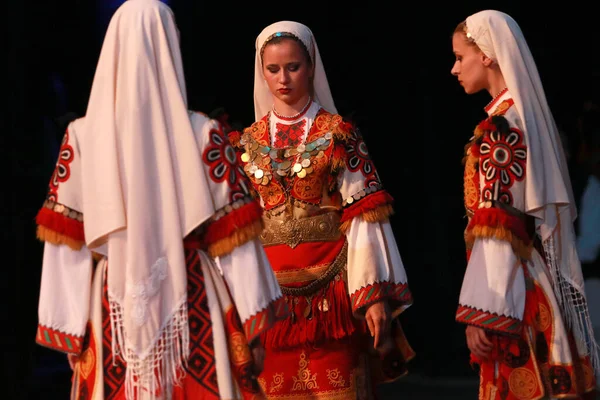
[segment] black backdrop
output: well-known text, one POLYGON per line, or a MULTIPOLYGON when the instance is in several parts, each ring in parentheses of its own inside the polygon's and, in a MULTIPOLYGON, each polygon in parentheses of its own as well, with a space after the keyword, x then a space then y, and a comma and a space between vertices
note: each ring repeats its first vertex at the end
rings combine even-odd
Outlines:
MULTIPOLYGON (((450 40, 453 27, 468 15, 481 9, 499 7, 498 2, 466 2, 435 5, 431 2, 396 3, 379 1, 362 2, 323 1, 315 3, 279 2, 246 3, 172 0, 169 4, 173 7, 182 36, 182 48, 190 108, 207 112, 223 106, 233 120, 247 126, 253 119, 252 93, 255 38, 264 26, 286 18, 307 24, 315 34, 339 113, 356 118, 385 186, 397 202, 392 224, 405 265, 416 303, 401 317, 407 334, 418 355, 413 364, 414 371, 430 376, 471 375, 462 327, 453 321, 465 263, 462 233, 465 224, 462 202, 462 151, 489 98, 482 94, 467 97, 449 72, 454 60, 450 40)), ((4 88, 6 111, 2 136, 3 165, 10 165, 12 179, 3 187, 2 232, 8 255, 1 280, 5 302, 2 327, 4 375, 11 383, 8 398, 25 398, 45 351, 34 344, 42 248, 35 238, 34 217, 44 198, 62 132, 61 117, 70 112, 83 116, 107 21, 121 1, 93 0, 54 0, 30 5, 25 2, 9 2, 3 31, 6 38, 4 88)), ((581 1, 563 2, 560 8, 536 8, 523 1, 506 0, 501 8, 520 23, 535 58, 557 121, 569 136, 574 132, 574 121, 585 100, 597 95, 600 66, 598 53, 600 34, 591 6, 581 1)))

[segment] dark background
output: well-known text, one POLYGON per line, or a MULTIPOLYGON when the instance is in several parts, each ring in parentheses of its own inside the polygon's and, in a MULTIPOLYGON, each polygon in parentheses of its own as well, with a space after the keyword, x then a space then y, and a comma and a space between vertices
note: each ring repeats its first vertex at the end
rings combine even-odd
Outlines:
MULTIPOLYGON (((476 377, 469 366, 463 327, 453 321, 466 262, 462 234, 465 224, 462 200, 462 148, 484 114, 483 108, 491 98, 485 93, 467 96, 450 73, 454 60, 450 38, 455 25, 470 14, 486 8, 501 9, 519 22, 534 56, 554 116, 568 138, 568 151, 576 150, 576 120, 586 100, 597 100, 600 76, 600 29, 590 2, 574 1, 559 3, 560 7, 536 6, 524 1, 487 2, 483 1, 441 2, 362 2, 322 1, 311 3, 295 1, 247 2, 170 0, 181 34, 190 108, 207 112, 223 106, 233 121, 248 126, 253 120, 254 39, 271 22, 287 19, 307 24, 315 34, 338 111, 357 120, 385 186, 397 202, 392 223, 416 303, 401 316, 407 335, 417 354, 412 364, 413 376, 455 378, 476 377)), ((7 257, 1 278, 4 301, 2 329, 4 396, 9 399, 65 398, 69 379, 66 357, 35 344, 42 246, 35 238, 34 216, 43 202, 68 114, 84 116, 98 56, 108 21, 122 0, 64 0, 39 2, 9 1, 3 26, 5 115, 2 136, 2 160, 11 170, 10 180, 3 185, 1 224, 7 257)), ((572 163, 572 178, 576 193, 581 183, 576 163, 572 163)))

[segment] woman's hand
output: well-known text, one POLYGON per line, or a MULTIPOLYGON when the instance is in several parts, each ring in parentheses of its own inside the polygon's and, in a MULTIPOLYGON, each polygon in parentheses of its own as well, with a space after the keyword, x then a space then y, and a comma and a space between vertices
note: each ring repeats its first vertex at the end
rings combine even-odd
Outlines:
POLYGON ((479 358, 483 360, 488 358, 493 348, 493 344, 489 337, 484 329, 474 326, 468 325, 465 332, 468 347, 473 354, 479 358))
POLYGON ((372 337, 375 339, 373 345, 376 350, 379 345, 385 342, 390 334, 391 328, 391 312, 387 301, 384 300, 371 304, 368 308, 365 314, 365 318, 372 337))
POLYGON ((72 354, 68 354, 67 356, 69 364, 71 369, 74 370, 79 359, 80 358, 76 355, 72 354))
POLYGON ((262 373, 264 366, 265 350, 261 343, 259 339, 255 339, 250 345, 253 357, 254 365, 254 376, 257 377, 262 373))

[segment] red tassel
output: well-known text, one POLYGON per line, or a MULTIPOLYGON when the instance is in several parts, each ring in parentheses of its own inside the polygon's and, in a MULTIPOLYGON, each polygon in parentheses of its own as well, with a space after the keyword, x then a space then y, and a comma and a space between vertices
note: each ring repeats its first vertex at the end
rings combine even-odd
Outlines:
POLYGON ((36 217, 36 223, 48 229, 77 241, 85 242, 83 223, 75 219, 63 215, 43 206, 39 211, 36 217))
POLYGON ((284 320, 278 322, 261 337, 264 347, 272 349, 281 350, 293 348, 302 345, 314 345, 318 346, 331 339, 340 339, 350 337, 356 332, 366 332, 366 324, 362 321, 356 320, 353 316, 350 302, 345 283, 342 279, 335 279, 311 298, 310 313, 305 318, 305 311, 309 305, 307 299, 303 296, 285 296, 293 314, 284 320), (319 305, 325 298, 328 303, 328 311, 319 310, 319 305))
POLYGON ((392 196, 386 191, 382 190, 371 194, 359 200, 353 204, 349 207, 344 209, 343 214, 341 220, 342 223, 346 221, 351 220, 355 217, 364 213, 370 211, 377 209, 377 208, 385 205, 392 204, 393 200, 392 196))
POLYGON ((225 216, 217 220, 213 223, 207 226, 205 237, 204 237, 206 246, 212 244, 218 241, 231 236, 234 232, 261 219, 263 210, 257 201, 253 201, 253 202, 246 204, 238 209, 234 210, 225 216))

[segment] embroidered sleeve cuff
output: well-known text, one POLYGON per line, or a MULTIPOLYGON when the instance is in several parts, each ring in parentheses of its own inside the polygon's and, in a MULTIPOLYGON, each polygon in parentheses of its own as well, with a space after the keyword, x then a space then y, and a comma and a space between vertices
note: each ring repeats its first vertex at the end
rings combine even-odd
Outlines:
POLYGON ((79 212, 59 203, 50 200, 46 200, 36 216, 37 230, 37 236, 40 240, 49 242, 58 245, 65 244, 75 250, 80 250, 85 243, 84 229, 83 224, 83 215, 79 212))
POLYGON ((43 346, 59 351, 70 354, 79 355, 82 349, 83 337, 69 334, 50 328, 38 324, 36 339, 36 343, 43 346))
POLYGON ((231 204, 218 211, 207 226, 203 237, 203 241, 208 247, 208 253, 213 257, 222 256, 228 254, 235 248, 258 236, 261 232, 264 225, 262 219, 262 209, 259 203, 251 197, 247 197, 231 204))
POLYGON ((477 210, 471 219, 465 233, 465 238, 467 249, 471 249, 476 238, 493 238, 511 243, 514 252, 520 257, 525 259, 529 259, 531 254, 531 241, 527 232, 523 219, 517 216, 509 214, 507 211, 497 208, 482 208, 477 210))
POLYGON ((356 291, 351 295, 352 309, 355 314, 364 315, 368 306, 376 302, 386 299, 392 310, 392 316, 395 317, 412 304, 413 299, 407 283, 396 283, 385 281, 368 285, 356 291))
POLYGON ((271 302, 266 308, 265 308, 247 319, 244 323, 244 330, 249 344, 250 343, 264 332, 269 329, 278 321, 287 318, 290 312, 289 308, 283 296, 271 302))
POLYGON ((455 318, 457 322, 475 326, 494 332, 507 335, 518 336, 521 332, 523 322, 516 318, 497 314, 473 308, 469 306, 459 305, 455 318))

